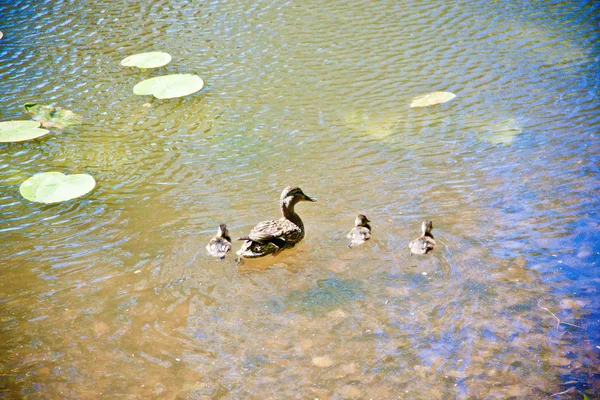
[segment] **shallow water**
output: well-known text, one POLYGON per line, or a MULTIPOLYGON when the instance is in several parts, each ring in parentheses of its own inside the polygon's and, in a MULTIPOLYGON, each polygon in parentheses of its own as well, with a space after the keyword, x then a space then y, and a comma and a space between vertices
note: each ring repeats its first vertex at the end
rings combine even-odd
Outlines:
POLYGON ((367 398, 549 398, 599 397, 600 352, 598 176, 599 163, 597 133, 600 126, 598 5, 592 2, 362 2, 116 2, 0 2, 0 78, 2 82, 0 120, 27 119, 22 104, 28 101, 60 105, 83 115, 87 123, 66 132, 23 143, 0 144, 0 398, 156 398, 164 399, 367 398), (209 258, 203 247, 224 221, 234 237, 245 235, 257 221, 277 217, 280 190, 296 183, 319 202, 297 205, 308 232, 302 244, 278 257, 237 266, 232 255, 223 261, 209 258), (87 197, 54 205, 33 204, 19 197, 18 185, 33 173, 52 170, 92 173, 99 186, 87 197), (203 91, 185 98, 159 101, 133 95, 131 88, 141 79, 168 73, 197 73, 207 82, 203 91), (169 66, 146 72, 120 67, 120 60, 136 52, 166 50, 174 57, 169 66), (432 219, 438 248, 426 257, 409 256, 407 243, 418 235, 422 219, 432 219), (359 211, 373 221, 373 240, 349 251, 345 237, 359 211), (449 103, 425 108, 409 108, 411 98, 438 89, 458 95, 449 103))

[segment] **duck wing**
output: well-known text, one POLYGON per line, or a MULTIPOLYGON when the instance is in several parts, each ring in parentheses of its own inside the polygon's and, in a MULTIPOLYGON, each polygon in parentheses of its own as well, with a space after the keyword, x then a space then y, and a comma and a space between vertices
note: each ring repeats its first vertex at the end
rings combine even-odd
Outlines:
POLYGON ((261 244, 272 243, 279 247, 283 247, 287 241, 295 239, 297 235, 301 234, 301 229, 290 221, 286 220, 279 220, 277 221, 271 220, 261 222, 255 226, 247 236, 240 238, 240 240, 249 240, 261 244))

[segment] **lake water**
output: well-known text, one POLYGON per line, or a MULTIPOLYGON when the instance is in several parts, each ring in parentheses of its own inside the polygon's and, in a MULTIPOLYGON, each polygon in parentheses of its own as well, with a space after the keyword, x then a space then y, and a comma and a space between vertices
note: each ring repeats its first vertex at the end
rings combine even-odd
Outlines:
POLYGON ((0 120, 28 119, 22 105, 29 100, 68 108, 85 117, 84 125, 29 142, 0 144, 0 398, 67 399, 427 399, 586 398, 600 397, 600 303, 599 252, 600 6, 592 1, 300 1, 4 1, 0 2, 0 120), (278 198, 284 186, 296 184, 319 201, 296 206, 308 231, 302 244, 274 258, 237 265, 232 254, 224 260, 211 259, 203 248, 221 223, 227 223, 233 238, 245 235, 257 221, 279 217, 278 198), (35 204, 20 197, 19 183, 43 170, 93 174, 99 185, 86 197, 53 205, 35 204), (132 87, 145 78, 170 73, 195 73, 207 82, 203 91, 180 99, 152 100, 132 94, 132 87), (170 65, 148 72, 118 65, 124 57, 144 51, 167 51, 174 57, 170 65), (421 221, 431 218, 438 247, 429 256, 409 256, 407 243, 420 234, 421 221), (345 237, 359 211, 373 220, 373 240, 350 250, 345 237), (455 93, 457 98, 434 107, 409 108, 412 97, 439 90, 455 93))

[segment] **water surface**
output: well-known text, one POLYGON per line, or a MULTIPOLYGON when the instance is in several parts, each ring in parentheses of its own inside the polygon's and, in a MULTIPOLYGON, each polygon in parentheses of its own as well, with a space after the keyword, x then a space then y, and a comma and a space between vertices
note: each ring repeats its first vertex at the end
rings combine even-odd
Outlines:
POLYGON ((368 399, 531 398, 599 396, 599 307, 598 130, 600 126, 598 4, 574 1, 406 2, 346 2, 216 1, 59 2, 1 2, 0 120, 27 118, 22 105, 29 100, 68 107, 86 118, 83 126, 33 141, 0 145, 0 398, 91 398, 224 399, 271 398, 368 399), (221 222, 227 223, 233 237, 243 236, 259 220, 278 217, 278 199, 283 187, 296 183, 319 202, 297 205, 308 232, 300 246, 260 265, 211 259, 203 249, 221 222), (20 198, 17 185, 35 172, 52 170, 91 173, 99 185, 85 198, 54 205, 35 204, 20 198), (132 88, 141 79, 168 73, 198 73, 207 83, 202 92, 180 99, 158 101, 133 95, 132 88), (118 65, 125 56, 144 51, 169 51, 174 61, 159 70, 143 72, 118 65), (409 257, 407 245, 425 218, 433 220, 438 249, 427 257, 409 257), (373 241, 349 251, 345 237, 359 211, 373 220, 373 241), (436 90, 451 91, 458 96, 448 103, 426 108, 408 108, 412 98, 436 90))

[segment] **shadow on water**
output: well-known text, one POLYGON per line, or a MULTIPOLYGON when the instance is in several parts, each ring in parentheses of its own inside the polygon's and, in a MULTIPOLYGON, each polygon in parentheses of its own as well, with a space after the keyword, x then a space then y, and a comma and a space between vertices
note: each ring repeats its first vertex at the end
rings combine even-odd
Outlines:
POLYGON ((315 286, 304 290, 290 292, 284 299, 275 302, 272 306, 275 312, 288 308, 297 312, 307 313, 313 315, 318 315, 323 314, 334 309, 346 306, 360 298, 364 297, 361 288, 360 282, 356 280, 343 280, 332 278, 318 280, 315 286), (275 304, 280 303, 280 305, 275 304))

